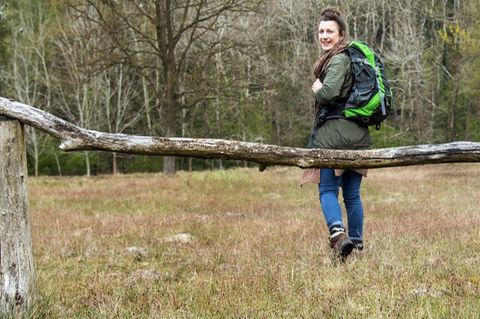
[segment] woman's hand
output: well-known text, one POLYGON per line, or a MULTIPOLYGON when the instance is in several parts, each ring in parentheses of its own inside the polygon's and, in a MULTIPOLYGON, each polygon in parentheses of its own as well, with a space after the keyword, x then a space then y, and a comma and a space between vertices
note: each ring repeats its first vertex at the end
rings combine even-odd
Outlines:
POLYGON ((323 87, 322 81, 321 83, 319 79, 318 79, 313 83, 312 87, 312 91, 315 93, 323 87))

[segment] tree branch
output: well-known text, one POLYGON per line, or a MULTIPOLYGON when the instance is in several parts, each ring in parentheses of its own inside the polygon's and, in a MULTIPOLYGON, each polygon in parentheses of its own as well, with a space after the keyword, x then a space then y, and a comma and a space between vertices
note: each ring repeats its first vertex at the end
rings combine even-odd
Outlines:
POLYGON ((17 120, 46 132, 62 141, 60 148, 66 151, 83 150, 97 150, 137 154, 185 156, 203 158, 218 158, 253 161, 264 166, 274 165, 295 166, 303 168, 323 167, 340 168, 371 168, 459 162, 480 162, 480 143, 468 142, 459 142, 435 145, 421 145, 395 148, 364 150, 360 151, 342 150, 306 149, 237 141, 214 139, 169 138, 106 133, 82 128, 46 112, 27 105, 0 97, 0 114, 17 120))

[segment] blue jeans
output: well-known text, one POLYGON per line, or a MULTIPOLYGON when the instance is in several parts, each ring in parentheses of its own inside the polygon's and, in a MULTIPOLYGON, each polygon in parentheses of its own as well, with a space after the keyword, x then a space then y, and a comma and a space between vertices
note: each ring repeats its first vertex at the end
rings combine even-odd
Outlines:
POLYGON ((342 176, 335 176, 334 169, 321 169, 319 189, 319 196, 322 209, 328 228, 335 226, 344 226, 342 219, 342 211, 338 200, 339 188, 342 187, 343 197, 348 219, 348 236, 353 240, 362 240, 363 230, 363 223, 364 213, 360 195, 360 188, 362 179, 362 175, 350 170, 345 170, 342 176))

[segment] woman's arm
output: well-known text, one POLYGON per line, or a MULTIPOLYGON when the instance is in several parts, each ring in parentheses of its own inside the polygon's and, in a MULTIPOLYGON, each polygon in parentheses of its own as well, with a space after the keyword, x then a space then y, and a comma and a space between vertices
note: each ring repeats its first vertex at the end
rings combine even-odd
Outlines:
POLYGON ((327 104, 339 97, 342 88, 347 74, 350 70, 350 61, 349 57, 345 54, 338 54, 333 56, 327 66, 325 76, 323 83, 317 79, 312 86, 312 90, 314 91, 316 99, 319 104, 327 104))

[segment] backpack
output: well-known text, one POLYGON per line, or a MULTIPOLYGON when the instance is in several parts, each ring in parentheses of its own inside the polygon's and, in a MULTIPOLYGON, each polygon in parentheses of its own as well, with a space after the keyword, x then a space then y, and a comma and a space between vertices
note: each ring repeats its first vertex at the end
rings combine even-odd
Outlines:
POLYGON ((380 130, 380 124, 388 115, 391 111, 392 107, 392 94, 389 81, 386 77, 384 65, 379 56, 364 43, 360 41, 352 41, 345 52, 350 56, 353 78, 353 84, 344 108, 343 113, 346 119, 352 120, 364 125, 375 125, 376 129, 380 130))

